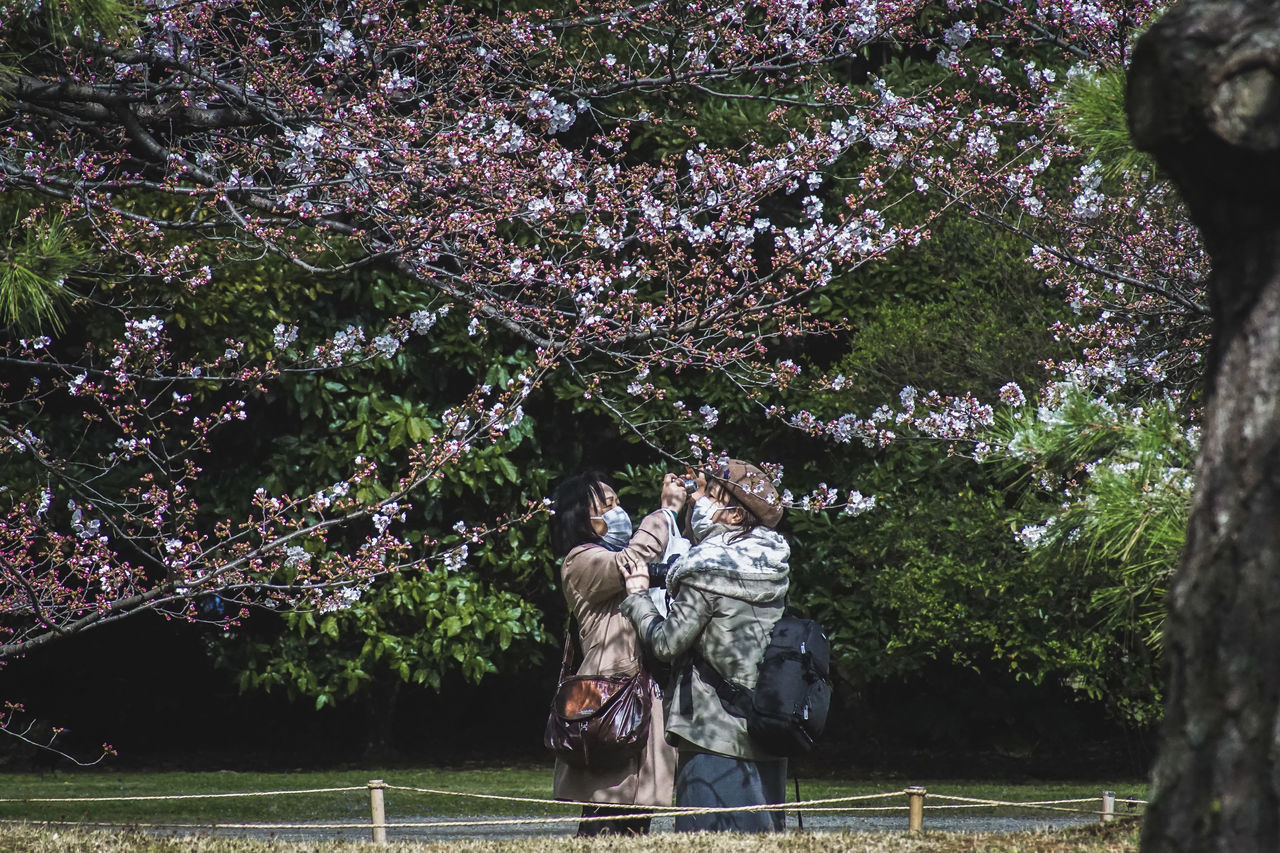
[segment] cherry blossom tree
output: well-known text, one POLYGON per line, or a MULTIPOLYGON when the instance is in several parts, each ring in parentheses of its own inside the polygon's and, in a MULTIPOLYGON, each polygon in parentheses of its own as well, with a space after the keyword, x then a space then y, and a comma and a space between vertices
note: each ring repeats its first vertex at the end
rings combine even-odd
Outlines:
MULTIPOLYGON (((1148 160, 1123 156, 1135 153, 1123 127, 1123 79, 1134 35, 1160 11, 1162 4, 1053 3, 1031 11, 998 3, 949 3, 952 14, 924 44, 931 49, 940 69, 934 85, 908 95, 886 82, 887 96, 901 99, 910 118, 869 137, 869 144, 903 166, 906 187, 935 203, 939 213, 959 211, 1023 239, 1046 286, 1059 292, 1072 316, 1055 323, 1055 333, 1075 348, 1074 358, 1047 360, 1046 383, 1062 381, 1131 398, 1183 395, 1200 378, 1209 317, 1205 296, 1206 260, 1196 231, 1172 186, 1148 160), (1120 155, 1100 143, 1108 121, 1118 124, 1120 155), (1086 115, 1102 101, 1103 117, 1086 115)), ((774 410, 801 428, 838 438, 863 437, 882 443, 909 429, 946 440, 968 437, 990 423, 994 389, 974 389, 971 395, 911 389, 875 416, 825 420, 809 414, 774 410)), ((845 377, 826 377, 841 385, 845 377)))
MULTIPOLYGON (((297 9, 220 2, 155 6, 111 33, 77 31, 54 43, 52 29, 8 6, 5 24, 29 53, 5 82, 3 188, 23 198, 23 229, 72 232, 99 256, 94 269, 59 284, 115 317, 116 333, 84 345, 39 334, 8 342, 3 451, 17 475, 6 491, 4 657, 145 609, 201 619, 200 597, 212 593, 234 603, 318 604, 371 577, 413 565, 455 566, 462 552, 412 548, 394 529, 423 485, 522 419, 521 405, 552 369, 572 370, 592 357, 643 380, 652 372, 693 368, 721 370, 747 388, 765 388, 791 378, 767 359, 767 340, 820 329, 803 299, 830 282, 834 270, 854 268, 919 235, 859 206, 829 218, 813 210, 804 228, 784 228, 761 215, 761 201, 810 179, 901 111, 892 100, 831 83, 834 62, 847 61, 911 10, 855 6, 801 10, 769 2, 705 11, 658 4, 488 15, 452 5, 320 4, 297 9), (529 348, 528 366, 503 387, 477 386, 439 416, 445 427, 417 444, 404 471, 383 471, 377 459, 353 458, 348 477, 304 496, 249 490, 244 517, 207 519, 192 495, 219 432, 233 432, 251 404, 287 371, 319 370, 392 356, 449 310, 467 313, 472 335, 505 334, 529 348), (332 275, 380 264, 420 286, 425 307, 372 328, 342 327, 323 340, 302 341, 290 323, 275 327, 273 352, 256 358, 244 341, 228 337, 220 352, 188 352, 160 315, 181 293, 217 286, 218 270, 271 254, 313 275, 332 275), (773 130, 729 149, 707 147, 690 128, 681 154, 639 161, 627 143, 655 120, 644 103, 723 86, 776 104, 773 130), (350 547, 329 547, 334 531, 362 530, 350 547)), ((531 505, 514 516, 467 526, 473 541, 544 510, 531 505)), ((588 397, 602 380, 598 370, 581 378, 588 397)))
MULTIPOLYGON (((1206 256, 1186 208, 1166 176, 1134 150, 1124 123, 1123 84, 1135 36, 1161 11, 1155 4, 1052 3, 1029 10, 987 3, 952 3, 925 44, 939 66, 931 86, 903 87, 904 74, 886 74, 885 90, 910 101, 916 119, 868 141, 883 156, 904 158, 897 188, 936 203, 938 215, 964 214, 1026 241, 1029 261, 1064 301, 1067 310, 1054 326, 1055 335, 1075 349, 1071 356, 1047 358, 1044 387, 981 389, 903 389, 899 399, 858 411, 842 404, 839 392, 859 380, 831 370, 808 386, 831 394, 762 402, 769 414, 805 432, 834 442, 886 448, 903 439, 937 441, 954 452, 1028 467, 1025 489, 1046 512, 1038 522, 1023 518, 1019 538, 1031 563, 1084 567, 1100 579, 1063 607, 1122 628, 1113 638, 1091 637, 1106 660, 1124 660, 1140 689, 1115 690, 1115 669, 1089 654, 1066 663, 1088 667, 1063 679, 1089 693, 1124 697, 1119 710, 1127 719, 1150 720, 1159 713, 1160 685, 1149 676, 1158 669, 1163 623, 1162 599, 1178 548, 1190 484, 1185 460, 1198 441, 1199 386, 1209 326, 1206 256), (997 425, 1003 407, 1012 427, 997 425), (1089 436, 1111 436, 1086 448, 1089 436)), ((1063 673, 1062 660, 1019 654, 1018 673, 1063 673)), ((846 495, 830 490, 826 500, 841 501, 846 495)))
MULTIPOLYGON (((996 389, 909 390, 872 413, 794 408, 788 390, 841 391, 844 376, 807 374, 776 347, 813 334, 850 335, 849 319, 813 307, 824 290, 853 286, 865 265, 919 244, 939 215, 969 215, 1026 240, 1032 261, 1080 319, 1058 329, 1080 354, 1050 366, 1079 381, 1124 391, 1154 384, 1175 392, 1195 375, 1204 321, 1201 250, 1165 185, 1139 169, 1109 175, 1069 134, 1063 82, 1104 80, 1127 62, 1131 35, 1158 11, 1152 3, 1053 2, 1026 9, 992 0, 903 0, 584 3, 491 12, 480 4, 221 0, 155 4, 67 28, 68 6, 0 0, 0 25, 19 58, 0 78, 0 191, 23 232, 74 243, 85 255, 73 270, 48 268, 46 293, 64 293, 93 320, 5 338, 0 453, 7 471, 0 528, 0 660, 143 610, 226 623, 252 606, 336 608, 381 574, 412 568, 456 571, 467 558, 462 544, 408 541, 400 525, 433 482, 515 427, 551 375, 572 377, 583 397, 672 464, 700 464, 721 454, 717 409, 671 392, 681 374, 710 373, 749 401, 757 415, 844 444, 886 445, 907 432, 954 444, 991 425, 996 389), (433 415, 440 428, 414 437, 404 466, 356 456, 342 477, 294 495, 245 484, 236 515, 212 513, 198 498, 209 468, 262 399, 289 374, 375 364, 421 342, 449 312, 474 336, 522 361, 506 383, 477 382, 433 415), (173 325, 169 309, 264 257, 319 278, 388 270, 417 292, 414 309, 318 334, 287 321, 253 336, 231 332, 210 352, 173 325), (741 104, 762 116, 740 140, 717 139, 700 128, 701 115, 721 104, 741 104)), ((537 501, 491 518, 466 519, 461 536, 472 547, 547 510, 537 501)), ((794 498, 797 506, 865 511, 875 502, 848 484, 824 484, 794 498)))

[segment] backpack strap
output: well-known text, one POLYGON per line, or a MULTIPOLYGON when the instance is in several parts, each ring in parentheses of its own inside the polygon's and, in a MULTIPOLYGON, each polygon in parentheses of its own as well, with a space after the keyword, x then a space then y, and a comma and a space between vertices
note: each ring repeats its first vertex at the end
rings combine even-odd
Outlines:
POLYGON ((694 713, 694 707, 692 691, 693 671, 693 664, 691 659, 686 655, 678 665, 674 687, 676 693, 675 702, 680 714, 687 717, 692 717, 694 713))
POLYGON ((747 718, 753 700, 753 691, 737 683, 724 678, 713 665, 700 655, 694 652, 691 656, 692 664, 704 682, 714 689, 725 711, 736 717, 747 718))

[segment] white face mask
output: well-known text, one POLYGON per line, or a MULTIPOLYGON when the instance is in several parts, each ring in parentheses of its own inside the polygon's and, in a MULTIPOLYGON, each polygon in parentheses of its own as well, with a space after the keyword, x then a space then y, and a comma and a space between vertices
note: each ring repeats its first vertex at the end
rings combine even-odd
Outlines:
POLYGON ((716 523, 712 517, 722 508, 710 499, 705 494, 696 501, 690 511, 689 524, 690 530, 696 540, 700 541, 705 538, 716 523))
POLYGON ((593 517, 604 521, 607 529, 600 543, 612 551, 620 551, 629 543, 632 533, 632 522, 626 511, 621 506, 615 506, 599 516, 593 517))

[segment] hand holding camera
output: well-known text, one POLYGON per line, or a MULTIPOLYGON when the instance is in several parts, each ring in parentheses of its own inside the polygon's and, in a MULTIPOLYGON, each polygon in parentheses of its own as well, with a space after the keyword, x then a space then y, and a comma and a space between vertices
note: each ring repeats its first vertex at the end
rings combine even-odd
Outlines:
POLYGON ((686 466, 684 478, 684 482, 686 490, 686 503, 691 504, 706 493, 707 483, 707 478, 705 473, 699 470, 696 471, 691 467, 686 466))
POLYGON ((689 493, 686 481, 674 473, 669 473, 664 476, 660 499, 662 508, 670 510, 677 513, 684 507, 689 493))
POLYGON ((627 594, 632 594, 648 590, 650 586, 650 579, 647 564, 639 561, 639 559, 629 554, 623 554, 619 560, 618 567, 623 576, 624 584, 627 594))

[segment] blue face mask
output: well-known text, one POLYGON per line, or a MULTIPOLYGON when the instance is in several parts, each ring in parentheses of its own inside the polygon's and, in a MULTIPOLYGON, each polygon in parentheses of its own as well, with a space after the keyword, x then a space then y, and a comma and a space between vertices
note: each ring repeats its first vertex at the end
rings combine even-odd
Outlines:
POLYGON ((605 521, 607 529, 601 540, 601 544, 613 551, 623 550, 629 542, 632 534, 632 522, 626 511, 618 505, 606 511, 602 516, 593 517, 605 521))

